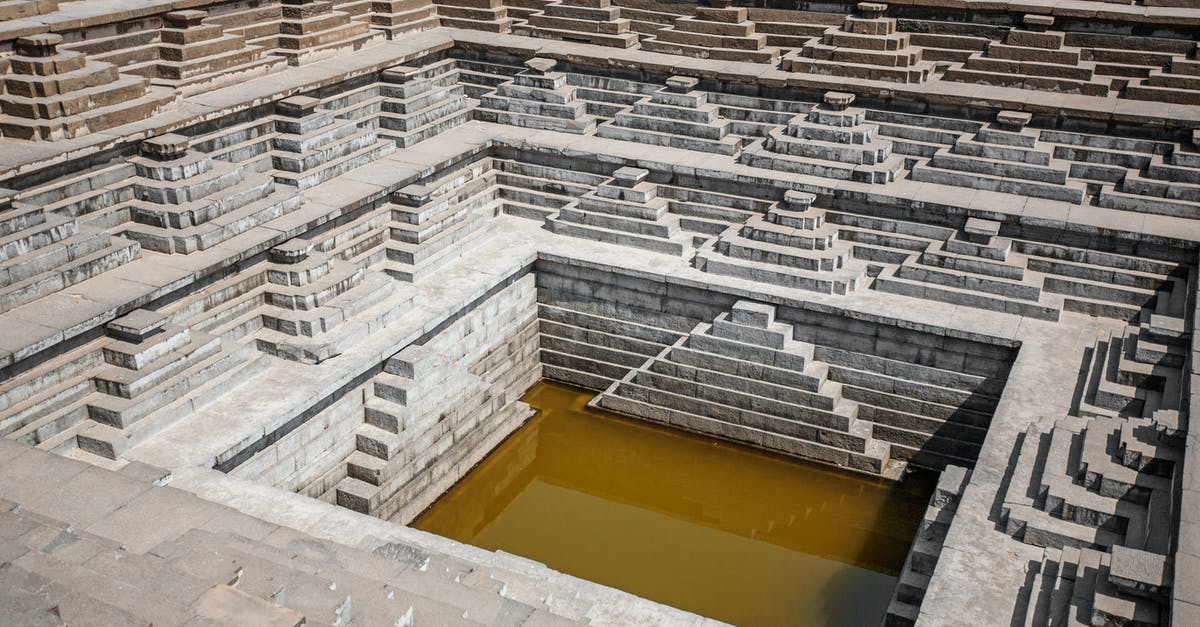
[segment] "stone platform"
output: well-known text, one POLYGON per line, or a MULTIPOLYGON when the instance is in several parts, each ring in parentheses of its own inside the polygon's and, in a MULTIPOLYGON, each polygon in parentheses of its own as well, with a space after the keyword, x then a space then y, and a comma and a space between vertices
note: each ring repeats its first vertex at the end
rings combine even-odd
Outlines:
POLYGON ((807 11, 686 3, 484 1, 188 3, 0 2, 0 579, 0 608, 23 624, 79 623, 82 616, 119 624, 704 624, 712 621, 561 574, 514 556, 467 547, 404 526, 531 415, 520 394, 542 377, 594 390, 599 407, 888 480, 919 467, 942 473, 883 624, 1191 624, 1200 619, 1200 552, 1193 398, 1200 202, 1200 11, 1181 2, 865 3, 807 11))

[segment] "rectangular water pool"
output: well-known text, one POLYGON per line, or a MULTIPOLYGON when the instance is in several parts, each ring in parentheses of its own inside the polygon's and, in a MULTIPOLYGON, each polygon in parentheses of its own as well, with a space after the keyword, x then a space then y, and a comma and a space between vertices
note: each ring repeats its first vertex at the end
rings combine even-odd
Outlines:
POLYGON ((540 411, 414 522, 415 527, 490 550, 503 550, 545 563, 551 568, 736 625, 877 625, 882 619, 910 544, 937 479, 934 473, 913 473, 898 484, 775 456, 744 447, 625 418, 585 406, 593 394, 557 384, 539 383, 523 399, 540 411))

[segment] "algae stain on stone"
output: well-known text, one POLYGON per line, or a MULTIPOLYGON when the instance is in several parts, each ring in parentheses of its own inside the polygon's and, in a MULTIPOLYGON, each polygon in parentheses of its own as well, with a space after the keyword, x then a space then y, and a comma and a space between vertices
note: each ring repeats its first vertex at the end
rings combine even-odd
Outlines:
POLYGON ((625 418, 585 406, 593 394, 557 384, 540 383, 522 399, 541 412, 488 456, 483 462, 414 522, 412 526, 490 550, 500 549, 542 562, 554 569, 737 625, 872 625, 880 622, 937 476, 917 473, 899 483, 867 478, 625 418))

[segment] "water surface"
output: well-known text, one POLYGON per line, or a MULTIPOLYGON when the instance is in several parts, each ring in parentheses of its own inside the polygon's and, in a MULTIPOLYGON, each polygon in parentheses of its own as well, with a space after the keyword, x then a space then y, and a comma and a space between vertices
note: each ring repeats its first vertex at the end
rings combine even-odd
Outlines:
POLYGON ((415 527, 491 550, 503 550, 543 562, 552 568, 680 608, 739 625, 878 625, 937 476, 916 473, 900 483, 876 480, 626 418, 585 406, 593 394, 557 384, 539 383, 523 399, 541 411, 413 523, 415 527))

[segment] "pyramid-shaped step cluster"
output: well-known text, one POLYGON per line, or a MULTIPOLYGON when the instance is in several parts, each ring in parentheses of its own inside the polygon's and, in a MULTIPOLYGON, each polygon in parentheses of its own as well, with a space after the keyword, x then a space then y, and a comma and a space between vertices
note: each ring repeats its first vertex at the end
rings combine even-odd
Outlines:
POLYGON ((336 55, 347 50, 357 50, 380 37, 371 31, 367 23, 351 20, 350 14, 334 9, 335 2, 327 0, 282 0, 282 18, 278 26, 277 47, 274 53, 285 58, 290 65, 299 65, 336 55))
POLYGON ((547 218, 547 225, 552 232, 570 236, 634 247, 680 257, 692 248, 692 236, 681 231, 679 217, 668 212, 668 199, 657 197, 657 185, 646 180, 649 174, 647 170, 626 167, 616 170, 613 179, 598 186, 594 192, 588 192, 547 218))
POLYGON ((379 137, 396 141, 397 146, 405 148, 466 122, 470 117, 468 102, 459 80, 457 60, 447 59, 436 63, 418 68, 402 66, 391 67, 381 72, 379 90, 383 100, 379 117, 379 137))
POLYGON ((1200 103, 1200 61, 1200 45, 1196 45, 1186 55, 1180 54, 1173 55, 1165 65, 1153 68, 1144 77, 1129 82, 1122 95, 1125 98, 1194 105, 1200 103))
POLYGON ((1180 319, 1160 314, 1136 326, 1128 326, 1098 340, 1091 350, 1091 359, 1082 399, 1082 410, 1089 415, 1106 416, 1115 415, 1141 417, 1152 420, 1156 427, 1165 437, 1180 437, 1184 428, 1179 418, 1185 407, 1182 369, 1188 338, 1178 327, 1180 319))
POLYGON ((333 112, 321 108, 319 99, 303 96, 295 96, 276 102, 276 114, 273 118, 275 133, 271 139, 271 155, 275 180, 305 189, 312 187, 395 151, 395 144, 379 138, 375 129, 358 127, 354 121, 336 119, 333 112))
POLYGON ((272 263, 267 270, 267 281, 262 317, 264 329, 256 335, 257 347, 272 355, 306 363, 318 363, 343 352, 346 347, 366 337, 369 332, 404 314, 411 304, 411 293, 400 299, 390 298, 395 290, 395 282, 383 273, 368 273, 352 262, 331 258, 325 253, 312 251, 312 244, 302 239, 293 239, 270 250, 272 263))
POLYGON ((1034 90, 1077 93, 1092 96, 1106 96, 1110 89, 1110 81, 1095 77, 1095 61, 1082 60, 1080 48, 1064 45, 1065 34, 1060 31, 1049 31, 1055 17, 1041 14, 1028 14, 1023 17, 1023 26, 1014 28, 1007 33, 1004 43, 990 42, 984 52, 972 54, 962 66, 949 68, 944 76, 944 80, 1003 86, 1034 90))
POLYGON ((884 626, 897 627, 915 625, 928 586, 940 557, 946 536, 970 477, 971 471, 958 466, 949 465, 942 471, 903 566, 884 621, 884 626))
POLYGON ((189 253, 207 249, 298 208, 303 198, 294 188, 277 185, 272 177, 248 170, 244 165, 215 160, 208 155, 189 148, 190 139, 173 133, 142 141, 141 155, 131 158, 137 176, 133 180, 135 198, 128 203, 132 222, 125 233, 147 249, 165 253, 189 253))
POLYGON ((1169 550, 1169 529, 1160 522, 1169 519, 1172 509, 1171 473, 1177 468, 1178 455, 1149 422, 1141 419, 1068 417, 1056 420, 1040 419, 1025 431, 1003 507, 1007 532, 1034 546, 1102 548, 1120 546, 1164 555, 1169 550))
POLYGON ((779 60, 780 50, 766 45, 767 36, 755 32, 755 23, 747 19, 748 10, 743 7, 731 7, 732 0, 709 0, 709 6, 696 8, 694 15, 677 17, 671 25, 656 32, 641 42, 641 48, 650 51, 700 58, 733 61, 743 61, 774 64, 779 60))
POLYGON ((260 46, 247 45, 243 36, 224 33, 221 25, 206 22, 207 12, 198 10, 186 10, 167 13, 164 17, 164 26, 160 31, 160 39, 154 46, 153 59, 126 67, 125 71, 150 78, 153 84, 167 86, 188 94, 263 75, 281 68, 285 63, 282 58, 266 55, 266 49, 260 46))
POLYGON ((597 136, 602 137, 734 156, 740 151, 742 139, 730 134, 730 122, 722 118, 718 106, 708 102, 708 93, 694 89, 700 83, 696 78, 678 76, 668 79, 666 87, 639 101, 628 111, 617 112, 612 122, 597 127, 597 136))
POLYGON ((860 16, 848 16, 840 27, 829 28, 819 37, 805 42, 801 48, 786 55, 783 60, 783 68, 788 71, 907 83, 922 83, 930 77, 934 64, 924 60, 922 48, 910 44, 910 34, 897 32, 897 19, 881 17, 887 8, 886 4, 860 2, 857 6, 860 16))
POLYGON ((866 122, 866 110, 849 106, 854 100, 854 94, 827 91, 821 103, 813 107, 809 113, 796 116, 785 129, 773 129, 764 141, 749 148, 743 153, 741 161, 752 166, 836 179, 875 183, 885 183, 895 180, 904 167, 904 157, 893 153, 892 141, 878 137, 879 126, 866 122))
POLYGON ((704 323, 613 385, 591 401, 600 407, 702 433, 726 437, 774 451, 887 477, 898 477, 905 465, 891 458, 888 445, 871 437, 871 424, 857 418, 858 404, 842 397, 841 384, 828 380, 828 365, 813 359, 814 345, 792 339, 792 326, 774 320, 774 306, 740 300, 730 313, 718 316, 711 325, 704 323))
POLYGON ((1159 624, 1164 611, 1164 592, 1169 593, 1169 586, 1162 587, 1167 572, 1165 557, 1120 546, 1112 547, 1111 552, 1067 546, 1060 549, 1046 547, 1040 565, 1033 571, 1036 575, 1029 586, 1030 594, 1025 610, 1024 625, 1066 625, 1075 624, 1108 625, 1128 625, 1132 627, 1151 627, 1159 624), (1154 592, 1148 591, 1145 579, 1155 579, 1154 592))
POLYGON ((229 388, 245 380, 266 363, 251 344, 237 343, 171 323, 165 315, 144 310, 137 310, 107 325, 108 340, 103 347, 104 364, 90 375, 96 391, 83 399, 87 419, 43 440, 39 447, 67 449, 76 447, 108 459, 117 459, 128 449, 228 392, 229 388))
POLYGON ((173 98, 171 90, 150 88, 148 79, 120 74, 112 63, 89 60, 83 53, 59 50, 62 35, 48 33, 19 38, 14 44, 14 53, 6 59, 6 72, 0 75, 4 88, 0 90, 0 136, 33 140, 52 140, 70 138, 148 118, 153 112, 173 98))
POLYGON ((5 311, 55 293, 131 261, 141 255, 138 243, 125 238, 112 236, 102 230, 80 225, 76 220, 47 213, 41 208, 14 201, 15 191, 0 188, 0 311, 5 311))
POLYGON ((510 32, 514 20, 508 16, 506 4, 503 0, 434 0, 441 26, 446 27, 502 33, 510 32))
POLYGON ((1183 217, 1192 217, 1196 204, 1200 202, 1200 131, 1193 131, 1191 141, 1173 146, 1166 155, 1150 154, 1144 167, 1139 171, 1127 170, 1117 184, 1103 186, 1097 196, 1099 206, 1153 214, 1183 217))
POLYGON ((884 268, 872 283, 876 290, 1015 314, 1040 319, 1057 320, 1062 310, 1062 298, 1042 293, 1043 275, 1026 271, 1027 258, 1011 251, 1012 241, 999 236, 1000 222, 969 217, 962 228, 940 242, 930 242, 924 251, 906 257, 899 265, 884 268))
POLYGON ((837 226, 825 222, 825 211, 812 207, 814 195, 789 190, 784 201, 770 208, 766 214, 753 216, 742 225, 733 225, 715 241, 702 246, 695 260, 696 266, 704 271, 796 288, 827 293, 845 294, 862 286, 866 280, 866 264, 853 258, 852 244, 840 241, 837 226))
POLYGON ((385 34, 387 38, 394 40, 400 38, 405 34, 435 28, 439 25, 436 5, 424 0, 372 0, 369 15, 371 29, 385 34))
POLYGON ((1003 111, 997 115, 995 123, 982 127, 972 138, 960 137, 951 149, 941 148, 927 161, 922 160, 914 166, 910 176, 913 180, 1023 195, 1081 204, 1087 188, 1082 182, 1070 180, 1070 164, 1056 159, 1052 150, 1039 141, 1040 132, 1026 127, 1032 117, 1027 113, 1003 111))
POLYGON ((465 254, 482 241, 483 227, 492 221, 499 212, 499 204, 494 184, 495 174, 489 159, 483 159, 451 172, 430 183, 408 185, 392 195, 392 221, 389 226, 385 271, 396 279, 412 282, 433 272, 465 254))
POLYGON ((594 44, 620 48, 630 48, 639 42, 637 34, 631 31, 631 20, 621 17, 621 8, 612 5, 612 0, 558 0, 546 4, 541 11, 534 12, 526 18, 526 23, 514 26, 514 34, 551 39, 581 40, 594 44))
POLYGON ((576 87, 569 85, 567 74, 554 70, 556 60, 544 58, 534 58, 525 63, 526 67, 509 80, 498 85, 495 92, 482 97, 476 115, 479 119, 522 127, 586 134, 596 129, 597 119, 587 112, 587 103, 577 98, 576 87))

